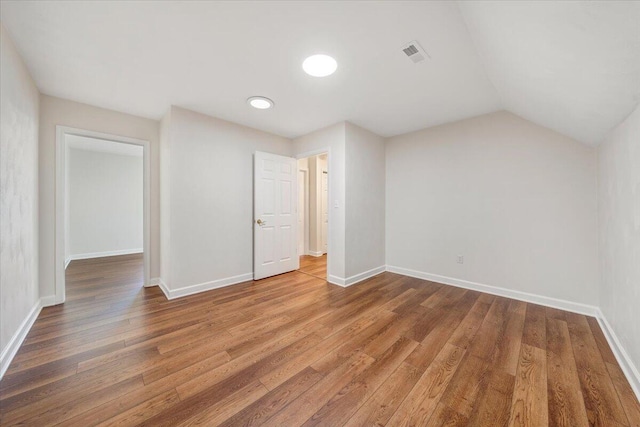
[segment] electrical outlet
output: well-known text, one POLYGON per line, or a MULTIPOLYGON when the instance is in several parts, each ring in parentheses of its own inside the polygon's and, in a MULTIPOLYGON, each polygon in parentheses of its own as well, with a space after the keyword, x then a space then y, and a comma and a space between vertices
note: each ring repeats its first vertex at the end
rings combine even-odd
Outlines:
POLYGON ((457 263, 462 264, 464 263, 464 256, 460 255, 458 255, 457 258, 457 263))

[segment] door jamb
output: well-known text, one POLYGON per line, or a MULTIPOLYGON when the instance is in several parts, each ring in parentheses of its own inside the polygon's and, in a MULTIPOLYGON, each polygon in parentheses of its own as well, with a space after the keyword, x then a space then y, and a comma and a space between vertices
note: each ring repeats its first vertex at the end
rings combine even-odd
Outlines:
POLYGON ((67 147, 66 139, 67 135, 81 136, 113 142, 142 146, 143 150, 143 252, 144 286, 150 286, 150 237, 151 233, 150 208, 150 142, 145 140, 58 125, 56 125, 56 169, 55 192, 55 281, 55 304, 64 303, 66 286, 65 279, 65 248, 68 243, 65 238, 65 201, 67 196, 65 192, 66 151, 67 147))
POLYGON ((332 195, 331 191, 332 185, 332 174, 330 170, 331 166, 331 147, 324 147, 319 149, 295 154, 295 159, 301 159, 323 154, 327 154, 328 183, 328 192, 327 196, 328 204, 328 213, 327 236, 327 263, 326 278, 327 282, 330 275, 332 262, 332 254, 335 253, 333 239, 331 229, 332 231, 332 225, 333 217, 331 205, 332 195))

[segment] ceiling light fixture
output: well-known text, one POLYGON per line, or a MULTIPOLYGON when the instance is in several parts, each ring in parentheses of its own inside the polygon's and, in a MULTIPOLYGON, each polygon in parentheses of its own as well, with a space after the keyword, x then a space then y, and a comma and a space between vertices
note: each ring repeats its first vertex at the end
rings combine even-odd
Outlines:
POLYGON ((270 99, 262 96, 254 96, 247 99, 247 103, 253 107, 257 109, 268 109, 273 107, 274 106, 274 102, 270 99))
POLYGON ((335 59, 330 56, 322 54, 317 54, 309 57, 305 59, 302 65, 305 72, 310 75, 316 77, 324 77, 332 74, 336 71, 337 67, 337 63, 335 59))

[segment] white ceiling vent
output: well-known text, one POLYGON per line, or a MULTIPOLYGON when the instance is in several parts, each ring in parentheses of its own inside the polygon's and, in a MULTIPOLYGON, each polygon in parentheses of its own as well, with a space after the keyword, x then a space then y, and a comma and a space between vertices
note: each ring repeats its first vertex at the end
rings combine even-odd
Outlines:
POLYGON ((413 63, 417 63, 422 61, 430 56, 422 48, 417 41, 412 41, 402 47, 402 51, 404 52, 407 57, 413 61, 413 63))

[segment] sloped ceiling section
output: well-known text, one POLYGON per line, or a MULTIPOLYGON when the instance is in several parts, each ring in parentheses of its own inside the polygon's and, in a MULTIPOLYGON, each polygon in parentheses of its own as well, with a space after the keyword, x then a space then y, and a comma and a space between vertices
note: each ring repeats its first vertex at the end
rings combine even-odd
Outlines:
POLYGON ((587 144, 596 145, 633 110, 640 100, 640 2, 632 1, 623 2, 609 1, 604 2, 581 1, 572 2, 548 1, 481 2, 465 1, 458 4, 489 77, 499 94, 503 108, 540 125, 550 128, 587 144))

